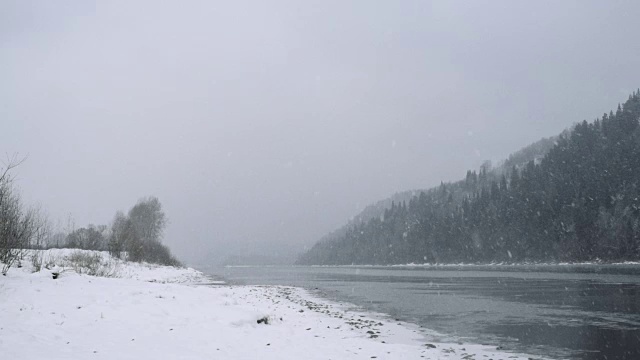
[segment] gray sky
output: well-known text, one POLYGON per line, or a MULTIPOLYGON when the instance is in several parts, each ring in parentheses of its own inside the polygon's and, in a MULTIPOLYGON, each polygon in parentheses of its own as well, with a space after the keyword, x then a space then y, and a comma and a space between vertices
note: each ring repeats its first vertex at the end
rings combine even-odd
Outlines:
POLYGON ((0 1, 0 153, 29 155, 17 174, 25 200, 40 203, 54 221, 72 215, 77 226, 110 223, 116 210, 128 210, 141 196, 158 196, 170 220, 164 241, 183 259, 191 261, 237 248, 263 249, 265 244, 306 245, 342 224, 368 204, 401 190, 428 187, 463 177, 467 169, 478 167, 486 159, 498 160, 529 143, 558 133, 578 120, 591 119, 615 107, 640 85, 640 3, 633 1, 494 1, 488 2, 368 1, 237 1, 100 1, 0 1))

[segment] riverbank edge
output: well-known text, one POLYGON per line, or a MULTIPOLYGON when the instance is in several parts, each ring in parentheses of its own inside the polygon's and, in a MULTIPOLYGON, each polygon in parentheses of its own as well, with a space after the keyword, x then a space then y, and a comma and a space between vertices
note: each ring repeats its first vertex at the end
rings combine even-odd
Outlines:
MULTIPOLYGON (((175 268, 135 263, 120 263, 103 253, 92 253, 109 261, 108 266, 116 266, 111 278, 88 276, 79 268, 74 269, 65 262, 37 271, 28 264, 12 270, 0 283, 0 296, 5 306, 0 315, 0 348, 2 352, 17 358, 33 358, 46 355, 49 359, 90 356, 97 358, 153 358, 200 358, 204 355, 232 359, 259 358, 316 358, 320 359, 429 358, 469 359, 474 358, 527 359, 531 356, 509 353, 484 345, 438 342, 438 334, 413 324, 399 322, 384 315, 354 309, 352 304, 331 302, 306 289, 283 286, 251 286, 223 285, 219 280, 193 269, 175 268), (212 344, 210 334, 216 334, 216 345, 212 344), (58 272, 58 279, 53 279, 53 272, 58 272), (93 335, 88 329, 97 329, 93 335)), ((62 259, 72 253, 77 254, 79 250, 49 251, 62 259)))

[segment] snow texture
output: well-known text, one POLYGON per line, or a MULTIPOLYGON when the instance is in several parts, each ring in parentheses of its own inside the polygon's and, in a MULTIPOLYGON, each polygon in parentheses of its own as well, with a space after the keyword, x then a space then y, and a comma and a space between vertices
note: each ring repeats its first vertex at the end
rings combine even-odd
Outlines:
POLYGON ((350 310, 349 306, 323 300, 300 288, 277 286, 230 286, 214 281, 196 270, 134 263, 126 263, 110 258, 107 253, 85 252, 103 258, 109 277, 98 277, 79 274, 67 259, 78 250, 51 250, 38 253, 48 267, 36 273, 31 263, 10 270, 6 277, 0 278, 0 353, 3 359, 321 359, 526 359, 530 356, 505 352, 484 345, 435 342, 437 334, 410 324, 400 323, 382 315, 350 310), (51 272, 60 273, 55 281, 51 272))

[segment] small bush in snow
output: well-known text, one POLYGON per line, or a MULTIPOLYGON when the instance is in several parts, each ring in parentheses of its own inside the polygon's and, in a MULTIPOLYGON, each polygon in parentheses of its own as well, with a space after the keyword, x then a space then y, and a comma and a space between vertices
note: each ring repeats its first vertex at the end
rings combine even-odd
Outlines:
POLYGON ((33 268, 33 272, 37 272, 41 271, 42 266, 43 262, 43 253, 40 251, 33 251, 31 255, 31 263, 33 268))
POLYGON ((67 262, 73 269, 76 273, 102 277, 115 277, 118 264, 110 259, 105 259, 100 252, 80 251, 75 251, 66 258, 67 262))

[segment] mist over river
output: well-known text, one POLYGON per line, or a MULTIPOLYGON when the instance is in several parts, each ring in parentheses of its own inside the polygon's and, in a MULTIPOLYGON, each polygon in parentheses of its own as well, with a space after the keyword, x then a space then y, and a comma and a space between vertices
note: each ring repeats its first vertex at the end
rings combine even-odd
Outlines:
POLYGON ((328 299, 349 302, 366 309, 384 313, 401 321, 411 322, 444 334, 445 339, 494 345, 505 349, 553 358, 589 359, 640 359, 640 264, 603 265, 588 264, 584 265, 530 265, 412 266, 390 267, 366 266, 310 267, 295 266, 269 267, 230 267, 208 271, 223 276, 230 284, 265 285, 289 285, 307 288, 328 299))

